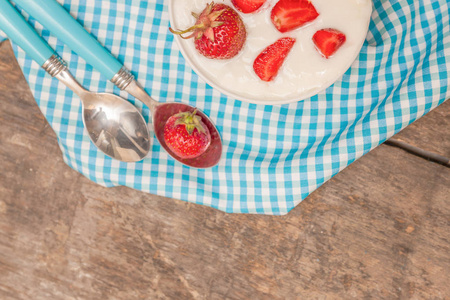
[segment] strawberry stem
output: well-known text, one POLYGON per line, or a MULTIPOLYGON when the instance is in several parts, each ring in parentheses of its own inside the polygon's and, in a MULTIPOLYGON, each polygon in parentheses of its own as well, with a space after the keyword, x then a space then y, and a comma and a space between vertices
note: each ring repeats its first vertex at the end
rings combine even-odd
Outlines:
POLYGON ((185 30, 174 30, 171 28, 169 28, 170 32, 179 36, 184 39, 188 39, 194 37, 199 40, 204 34, 213 44, 214 40, 214 31, 211 29, 220 26, 225 23, 221 21, 215 21, 227 10, 224 9, 217 11, 212 12, 214 6, 214 2, 209 3, 211 4, 207 4, 205 8, 200 15, 196 13, 192 12, 192 16, 197 20, 195 25, 185 30), (189 32, 193 33, 187 36, 182 35, 189 32))
POLYGON ((169 28, 170 32, 171 32, 174 34, 178 35, 184 39, 186 39, 190 38, 195 35, 195 31, 198 29, 202 29, 205 27, 204 24, 200 23, 200 24, 195 25, 185 30, 180 31, 176 31, 171 28, 169 28), (189 32, 193 32, 192 34, 187 37, 185 37, 182 35, 189 32))
POLYGON ((177 114, 176 115, 177 119, 175 123, 175 125, 184 125, 186 130, 190 136, 193 132, 196 128, 200 133, 205 133, 206 131, 201 121, 201 117, 197 115, 196 116, 197 110, 196 108, 193 112, 181 112, 177 114))

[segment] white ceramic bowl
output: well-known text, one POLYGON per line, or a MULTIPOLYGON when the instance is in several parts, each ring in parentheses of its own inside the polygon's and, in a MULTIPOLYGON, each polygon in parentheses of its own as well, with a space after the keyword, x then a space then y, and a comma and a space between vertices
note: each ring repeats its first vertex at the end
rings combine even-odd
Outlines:
MULTIPOLYGON (((283 34, 277 31, 270 20, 270 13, 272 8, 278 0, 268 0, 258 12, 251 14, 245 14, 239 13, 243 20, 247 30, 247 40, 241 52, 234 58, 227 60, 216 60, 203 57, 195 48, 193 39, 184 39, 175 35, 175 39, 182 54, 194 71, 209 85, 227 95, 236 99, 252 103, 274 105, 295 102, 308 98, 324 90, 340 78, 357 58, 366 36, 372 10, 372 0, 311 0, 320 15, 316 20, 301 28, 283 34), (257 77, 253 70, 253 61, 264 48, 284 36, 296 37, 296 42, 275 79, 270 82, 264 82, 257 77), (324 28, 334 28, 346 33, 346 41, 343 45, 329 60, 324 58, 317 52, 311 38, 315 32, 324 28)), ((206 0, 169 0, 169 11, 171 27, 175 29, 185 29, 193 25, 195 21, 190 12, 200 13, 210 1, 206 0)), ((229 0, 217 2, 233 6, 229 0)))

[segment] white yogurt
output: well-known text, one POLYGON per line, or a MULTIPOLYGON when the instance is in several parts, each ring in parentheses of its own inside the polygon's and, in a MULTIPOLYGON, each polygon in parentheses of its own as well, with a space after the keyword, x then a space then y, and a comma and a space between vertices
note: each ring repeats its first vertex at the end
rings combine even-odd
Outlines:
MULTIPOLYGON (((247 40, 241 52, 234 58, 227 60, 216 60, 206 58, 199 54, 195 48, 193 39, 185 40, 176 38, 181 51, 194 70, 201 77, 208 83, 224 93, 243 101, 267 104, 279 104, 297 101, 314 95, 331 85, 345 73, 357 56, 365 39, 372 10, 372 0, 310 0, 320 15, 313 21, 305 26, 283 34, 277 31, 270 19, 271 10, 278 0, 268 0, 258 12, 253 14, 245 14, 239 13, 243 20, 247 30, 247 40), (296 38, 296 42, 275 79, 270 82, 264 82, 254 73, 253 62, 262 50, 280 38, 285 36, 296 38), (346 34, 346 41, 331 58, 325 59, 315 48, 312 38, 315 32, 324 28, 334 28, 346 34)), ((190 12, 200 13, 211 0, 171 0, 170 13, 172 27, 176 29, 184 29, 193 25, 195 21, 190 12)), ((229 0, 224 0, 223 3, 233 7, 229 0)))

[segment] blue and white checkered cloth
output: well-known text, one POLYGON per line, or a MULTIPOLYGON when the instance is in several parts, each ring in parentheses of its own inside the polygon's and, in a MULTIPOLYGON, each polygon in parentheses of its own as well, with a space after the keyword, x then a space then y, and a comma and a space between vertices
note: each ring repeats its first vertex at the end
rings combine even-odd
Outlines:
MULTIPOLYGON (((169 28, 168 0, 60 0, 64 7, 108 49, 133 72, 149 93, 160 101, 181 101, 197 106, 214 120, 223 138, 224 150, 222 159, 217 166, 204 170, 185 167, 170 158, 154 138, 149 158, 137 163, 124 163, 108 158, 91 143, 83 127, 80 100, 61 83, 51 77, 19 49, 14 44, 14 51, 40 109, 56 133, 66 163, 93 181, 106 186, 123 185, 146 192, 209 206, 228 212, 284 215, 326 181, 357 159, 441 103, 449 97, 450 27, 448 0, 374 0, 374 8, 368 34, 360 55, 343 77, 325 91, 311 98, 296 103, 279 106, 254 105, 230 98, 213 89, 197 76, 186 63, 178 49, 169 28)), ((83 86, 93 91, 113 92, 131 100, 127 93, 120 91, 31 18, 30 22, 68 63, 70 70, 83 86)), ((148 118, 149 112, 145 106, 142 113, 148 118)), ((138 101, 135 106, 143 107, 138 101)))

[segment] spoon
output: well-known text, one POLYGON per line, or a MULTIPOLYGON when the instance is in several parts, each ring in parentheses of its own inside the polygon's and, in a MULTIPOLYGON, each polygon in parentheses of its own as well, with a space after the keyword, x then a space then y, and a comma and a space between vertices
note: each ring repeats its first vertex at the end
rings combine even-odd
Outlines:
POLYGON ((24 19, 8 0, 0 0, 0 28, 18 45, 23 49, 53 77, 56 77, 81 98, 83 111, 82 116, 83 122, 91 140, 102 152, 109 156, 122 161, 131 162, 142 160, 150 150, 150 138, 146 122, 136 107, 124 99, 112 94, 89 92, 80 85, 71 74, 64 62, 24 19))
POLYGON ((222 152, 222 143, 220 135, 217 129, 211 120, 202 112, 198 109, 190 105, 176 102, 160 103, 155 100, 138 84, 133 75, 72 17, 59 3, 54 0, 13 0, 18 4, 39 22, 46 27, 56 36, 87 61, 91 65, 122 90, 124 90, 149 107, 152 115, 152 120, 156 138, 164 149, 176 160, 188 166, 199 168, 206 168, 214 166, 219 162, 222 152), (174 114, 186 111, 194 111, 195 109, 205 125, 207 126, 211 134, 211 143, 205 152, 201 155, 195 158, 187 159, 181 158, 170 150, 166 144, 163 135, 164 126, 168 118, 174 114))

